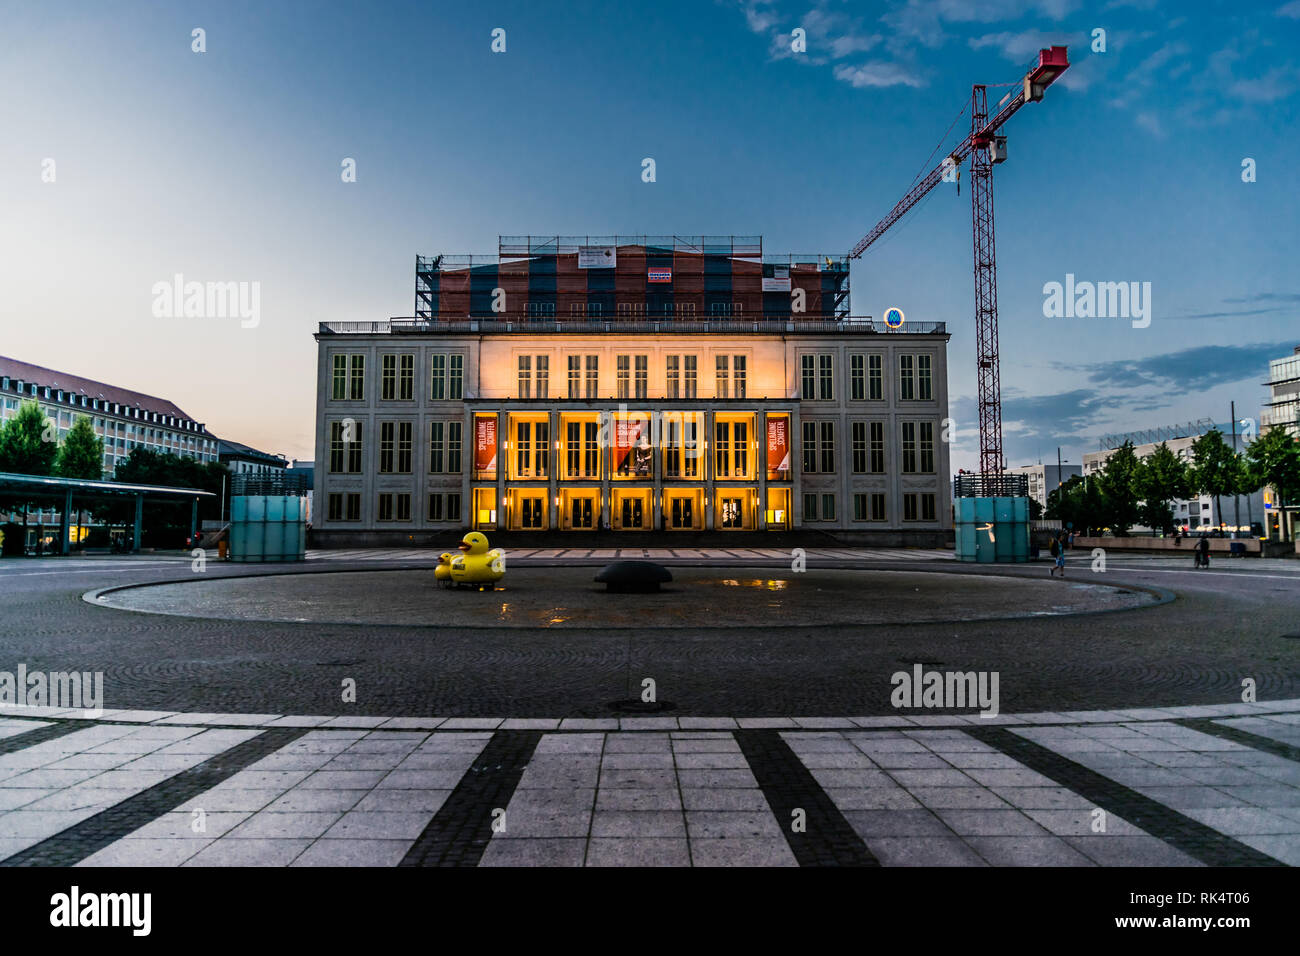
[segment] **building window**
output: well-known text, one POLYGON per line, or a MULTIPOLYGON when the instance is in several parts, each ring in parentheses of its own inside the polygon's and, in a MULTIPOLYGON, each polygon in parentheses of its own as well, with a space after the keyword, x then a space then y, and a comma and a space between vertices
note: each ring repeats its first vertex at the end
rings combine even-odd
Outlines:
POLYGON ((348 493, 345 498, 346 510, 346 520, 351 521, 357 521, 361 520, 361 493, 348 493))
POLYGON ((749 476, 748 463, 749 457, 748 422, 715 421, 715 478, 744 478, 749 476))
POLYGON ((886 497, 884 493, 871 493, 870 498, 870 520, 875 521, 886 521, 886 497))
POLYGON ((680 355, 666 355, 666 370, 667 398, 676 399, 680 397, 681 386, 680 379, 680 355))
POLYGON ((412 473, 413 434, 413 422, 398 422, 397 427, 397 451, 396 472, 401 473, 412 473))
POLYGON ((537 355, 535 365, 535 398, 545 400, 549 398, 549 355, 537 355))
POLYGON ((581 397, 580 391, 581 381, 581 356, 577 355, 569 355, 567 358, 568 370, 568 398, 573 399, 577 399, 581 397))
POLYGON ((732 362, 732 381, 734 398, 742 399, 746 397, 747 373, 747 360, 745 355, 734 355, 732 362))
POLYGON ((833 356, 828 353, 818 354, 818 400, 829 401, 834 399, 833 380, 833 356))
POLYGON ((803 494, 803 516, 805 521, 813 521, 818 520, 817 504, 818 500, 817 495, 813 494, 803 494))
POLYGON ((459 421, 432 421, 430 427, 429 473, 461 473, 461 443, 463 423, 459 421))
POLYGON ((531 396, 531 356, 527 355, 520 355, 518 358, 518 397, 522 399, 529 399, 531 396))
POLYGON ((397 399, 397 356, 393 354, 386 354, 381 357, 381 400, 389 401, 397 399))
POLYGON ((910 400, 929 401, 933 399, 932 367, 932 356, 925 354, 900 354, 899 359, 899 400, 910 400))
POLYGON ((599 359, 598 355, 585 355, 585 398, 594 399, 598 397, 598 388, 599 382, 598 363, 599 359))
POLYGON ((443 506, 444 500, 442 495, 437 493, 428 495, 428 503, 427 520, 431 522, 439 521, 443 520, 443 506))
POLYGON ((856 493, 853 496, 853 503, 854 521, 863 521, 868 520, 868 494, 856 493))
POLYGON ((920 422, 920 472, 930 474, 935 473, 934 448, 934 422, 920 422))
POLYGON ((383 521, 389 521, 393 520, 394 514, 394 495, 390 493, 382 493, 378 495, 378 520, 383 521))
POLYGON ((865 355, 858 353, 850 354, 850 398, 854 401, 865 401, 866 393, 865 368, 865 355))
MULTIPOLYGON (((348 356, 343 354, 335 354, 332 358, 332 381, 331 400, 347 400, 347 370, 348 356)), ((341 512, 341 498, 340 500, 340 514, 341 512)))
POLYGON ((459 401, 463 399, 463 355, 456 353, 435 353, 431 355, 430 396, 431 400, 448 400, 459 401))
POLYGON ((348 399, 356 401, 364 400, 365 354, 355 354, 350 356, 350 382, 348 399))
POLYGON ((821 461, 821 473, 832 473, 836 470, 835 463, 834 422, 826 421, 820 423, 821 461))
POLYGON ((392 473, 394 469, 395 422, 387 421, 380 424, 379 472, 384 473, 392 473))
POLYGON ((821 499, 822 510, 821 515, 821 520, 832 521, 836 519, 836 504, 835 495, 831 494, 822 494, 821 499))
POLYGON ((920 495, 921 501, 921 520, 928 521, 934 521, 936 517, 936 495, 932 493, 925 493, 920 495))
POLYGON ((626 400, 629 396, 630 388, 630 355, 617 355, 616 360, 616 378, 617 398, 626 400))
POLYGON ((329 471, 339 473, 359 473, 362 469, 362 423, 354 420, 330 422, 330 464, 329 471))
POLYGON ((868 365, 868 399, 874 401, 883 401, 883 356, 877 353, 867 355, 868 365))
POLYGON ((549 423, 545 421, 516 421, 515 448, 516 467, 514 478, 544 478, 548 476, 549 453, 549 423))
POLYGON ((330 493, 328 497, 328 520, 333 521, 339 521, 343 520, 343 493, 330 493))
POLYGON ((906 521, 915 521, 918 517, 918 511, 917 494, 913 493, 906 493, 903 496, 904 513, 902 518, 906 521))
POLYGON ((870 400, 875 401, 883 401, 883 357, 880 353, 850 354, 851 400, 856 401, 870 400))
POLYGON ((684 369, 683 397, 687 399, 693 399, 697 397, 697 383, 698 377, 697 356, 693 355, 683 355, 684 369))
POLYGON ((451 493, 446 496, 446 520, 451 521, 459 521, 461 517, 460 507, 461 495, 458 493, 451 493))
POLYGON ((693 415, 673 414, 665 417, 665 477, 690 479, 699 478, 699 419, 693 415))
POLYGON ((715 357, 715 397, 725 399, 729 397, 729 356, 720 354, 715 357))
POLYGON ((811 354, 803 354, 801 358, 801 400, 814 400, 816 392, 815 356, 811 354))
POLYGON ((566 477, 599 478, 599 422, 577 422, 571 421, 566 423, 565 431, 566 445, 566 477))
POLYGON ((901 457, 902 465, 901 469, 903 473, 914 473, 918 472, 917 463, 917 422, 901 422, 901 457))
POLYGON ((414 354, 399 354, 398 396, 398 400, 405 401, 411 401, 414 397, 414 354))
POLYGON ((644 399, 648 397, 648 355, 635 355, 634 360, 635 366, 634 397, 638 399, 644 399))
POLYGON ((851 449, 852 471, 857 474, 866 473, 868 469, 868 455, 867 422, 855 421, 851 423, 851 449))

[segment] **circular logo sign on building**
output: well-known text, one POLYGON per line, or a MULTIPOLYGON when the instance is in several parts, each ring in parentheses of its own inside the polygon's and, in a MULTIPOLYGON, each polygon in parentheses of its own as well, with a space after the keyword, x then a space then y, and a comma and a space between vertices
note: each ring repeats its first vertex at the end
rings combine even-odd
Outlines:
POLYGON ((904 314, 902 310, 895 308, 889 308, 885 314, 884 321, 888 328, 895 329, 901 327, 904 322, 904 314))

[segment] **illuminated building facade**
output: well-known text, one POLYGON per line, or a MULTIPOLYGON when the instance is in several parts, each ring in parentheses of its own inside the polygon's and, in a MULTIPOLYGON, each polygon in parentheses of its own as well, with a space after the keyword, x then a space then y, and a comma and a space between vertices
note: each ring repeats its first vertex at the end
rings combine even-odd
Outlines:
POLYGON ((645 532, 759 531, 813 527, 888 544, 938 544, 952 528, 946 443, 946 331, 941 323, 909 323, 897 328, 847 315, 848 261, 836 256, 764 256, 758 237, 502 238, 498 256, 419 259, 415 318, 320 324, 313 540, 323 547, 444 541, 450 529, 645 532))

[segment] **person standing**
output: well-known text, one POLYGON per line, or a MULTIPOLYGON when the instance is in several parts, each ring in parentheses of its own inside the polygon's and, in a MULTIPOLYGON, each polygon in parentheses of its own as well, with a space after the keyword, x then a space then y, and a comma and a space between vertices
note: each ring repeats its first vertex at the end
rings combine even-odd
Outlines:
POLYGON ((1209 541, 1207 537, 1202 536, 1199 541, 1196 548, 1196 558, 1195 567, 1209 568, 1209 541))

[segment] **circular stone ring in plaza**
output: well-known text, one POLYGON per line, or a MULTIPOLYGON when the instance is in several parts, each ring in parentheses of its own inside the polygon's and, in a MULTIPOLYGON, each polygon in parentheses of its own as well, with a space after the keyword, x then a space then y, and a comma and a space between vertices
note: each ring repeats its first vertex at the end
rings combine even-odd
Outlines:
POLYGON ((1162 603, 1166 596, 1150 589, 1062 580, 920 571, 817 570, 798 573, 771 569, 673 568, 673 580, 656 593, 610 593, 594 581, 591 567, 515 567, 496 591, 447 590, 436 587, 431 571, 405 570, 321 572, 205 579, 98 590, 85 595, 90 603, 125 610, 225 620, 457 628, 643 628, 868 626, 1017 619, 1126 610, 1162 603))

